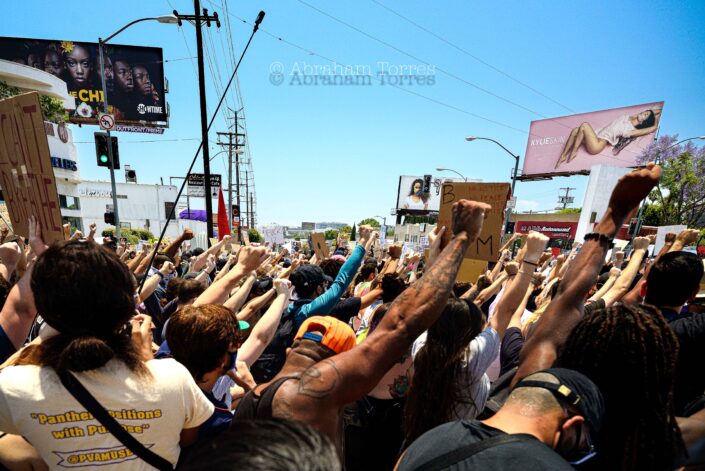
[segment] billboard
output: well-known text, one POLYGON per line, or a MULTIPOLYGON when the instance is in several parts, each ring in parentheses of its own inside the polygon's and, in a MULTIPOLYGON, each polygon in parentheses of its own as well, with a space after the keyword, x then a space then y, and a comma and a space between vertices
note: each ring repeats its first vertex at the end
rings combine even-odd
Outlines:
POLYGON ((301 225, 302 230, 311 230, 311 231, 315 230, 315 223, 311 222, 302 222, 301 225))
POLYGON ((601 164, 620 167, 635 167, 637 158, 652 140, 658 128, 664 103, 658 102, 547 119, 531 122, 521 179, 529 179, 533 177, 578 174, 588 174, 592 165, 601 164))
POLYGON ((424 176, 400 176, 396 209, 399 214, 426 214, 431 211, 439 212, 441 188, 443 181, 440 179, 435 179, 429 175, 424 176))
MULTIPOLYGON (((108 44, 104 51, 106 85, 110 110, 115 116, 117 124, 147 126, 167 126, 162 48, 116 45, 108 44)), ((46 40, 0 37, 0 58, 43 70, 66 81, 68 92, 76 99, 76 109, 70 112, 69 120, 74 123, 97 124, 97 116, 103 107, 103 99, 97 43, 62 40, 46 40)))
POLYGON ((523 234, 526 234, 531 231, 539 232, 552 239, 574 239, 576 233, 578 222, 546 221, 517 221, 515 224, 515 232, 523 234))

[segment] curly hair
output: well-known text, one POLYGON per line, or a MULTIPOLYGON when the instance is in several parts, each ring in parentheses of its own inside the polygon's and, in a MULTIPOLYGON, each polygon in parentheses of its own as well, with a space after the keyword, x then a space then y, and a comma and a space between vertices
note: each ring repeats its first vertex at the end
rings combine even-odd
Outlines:
POLYGON ((596 465, 601 469, 640 470, 657 469, 674 469, 676 458, 684 447, 674 412, 673 388, 678 347, 677 339, 658 309, 644 305, 623 304, 597 311, 584 317, 571 333, 559 354, 556 366, 574 369, 583 373, 595 382, 603 394, 606 405, 606 416, 599 439, 596 465))
MULTIPOLYGON (((458 405, 472 403, 458 380, 463 367, 462 363, 466 351, 470 343, 482 330, 482 314, 475 305, 452 297, 447 303, 443 312, 439 318, 428 330, 426 342, 414 358, 414 374, 404 408, 403 430, 408 444, 433 427, 457 418, 455 412, 458 405)), ((472 404, 477 409, 480 405, 472 404)))

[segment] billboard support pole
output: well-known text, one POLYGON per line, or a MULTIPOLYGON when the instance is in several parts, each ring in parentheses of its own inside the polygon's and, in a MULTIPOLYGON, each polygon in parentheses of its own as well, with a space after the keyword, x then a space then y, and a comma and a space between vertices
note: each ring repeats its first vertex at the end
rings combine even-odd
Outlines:
MULTIPOLYGON (((115 237, 119 239, 121 237, 116 185, 113 154, 112 141, 110 130, 106 130, 108 145, 109 169, 110 171, 111 187, 115 224, 115 237)), ((105 77, 104 50, 105 42, 99 37, 99 55, 101 82, 102 88, 104 112, 108 114, 108 106, 107 89, 105 77)))

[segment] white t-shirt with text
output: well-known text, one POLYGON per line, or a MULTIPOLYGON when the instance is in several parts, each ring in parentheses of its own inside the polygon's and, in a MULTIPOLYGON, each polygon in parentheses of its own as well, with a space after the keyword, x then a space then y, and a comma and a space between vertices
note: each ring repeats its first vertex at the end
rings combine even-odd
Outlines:
MULTIPOLYGON (((36 449, 51 469, 69 469, 97 467, 102 470, 149 470, 154 469, 130 451, 109 432, 64 388, 53 368, 28 365, 6 367, 0 374, 0 431, 24 436, 36 449)), ((152 451, 175 465, 180 453, 179 441, 181 429, 198 427, 212 415, 214 407, 197 386, 187 369, 173 359, 152 360, 145 363, 152 376, 135 375, 123 362, 113 359, 101 368, 85 372, 73 373, 81 383, 113 417, 135 438, 152 451)))

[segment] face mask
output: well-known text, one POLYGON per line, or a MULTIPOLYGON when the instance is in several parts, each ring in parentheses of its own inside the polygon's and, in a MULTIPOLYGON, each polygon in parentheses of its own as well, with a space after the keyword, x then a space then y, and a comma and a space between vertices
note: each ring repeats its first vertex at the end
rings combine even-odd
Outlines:
MULTIPOLYGON (((572 443, 564 443, 563 437, 565 436, 565 433, 562 429, 560 439, 555 451, 561 455, 570 465, 579 465, 592 458, 597 454, 592 443, 589 433, 587 435, 587 449, 580 449, 580 445, 582 437, 582 426, 581 431, 572 443)), ((567 417, 563 423, 569 419, 567 417)))
POLYGON ((235 369, 236 365, 237 355, 237 351, 234 352, 230 354, 230 361, 226 371, 229 371, 235 369))

